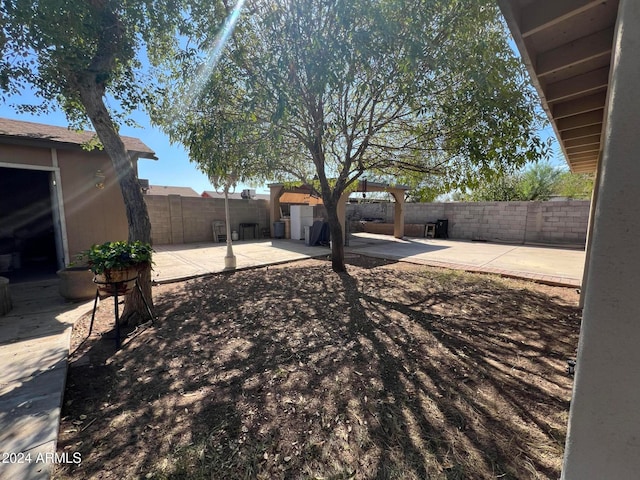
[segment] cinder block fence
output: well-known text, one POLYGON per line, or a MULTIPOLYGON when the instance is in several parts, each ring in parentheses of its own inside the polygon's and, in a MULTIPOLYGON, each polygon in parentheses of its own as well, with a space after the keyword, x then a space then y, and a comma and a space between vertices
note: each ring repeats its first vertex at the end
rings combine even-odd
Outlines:
MULTIPOLYGON (((467 202, 445 203, 409 203, 405 205, 405 223, 410 225, 431 223, 439 219, 448 219, 448 237, 455 239, 498 241, 518 243, 541 243, 583 246, 586 241, 590 201, 581 200, 568 200, 564 201, 534 202, 467 202)), ((347 215, 356 220, 368 218, 381 219, 386 223, 393 223, 394 205, 390 203, 348 205, 347 215)))
MULTIPOLYGON (((585 246, 589 209, 589 201, 568 200, 544 202, 470 202, 448 203, 405 203, 405 235, 410 236, 423 236, 423 225, 447 218, 449 238, 459 239, 585 246)), ((145 195, 152 227, 152 238, 155 245, 209 242, 213 240, 212 221, 225 219, 224 200, 215 198, 185 197, 177 195, 145 195)), ((257 233, 270 225, 268 200, 243 200, 231 199, 230 203, 231 229, 239 231, 239 223, 258 223, 257 233)), ((356 231, 361 219, 378 219, 387 224, 393 224, 394 203, 371 203, 367 204, 351 204, 347 206, 347 216, 352 219, 352 231, 356 231)), ((370 223, 372 232, 381 233, 385 231, 384 225, 370 223)), ((316 208, 316 216, 327 216, 323 208, 316 208)))
MULTIPOLYGON (((155 245, 206 242, 213 241, 212 222, 225 220, 225 208, 224 199, 195 197, 184 197, 177 195, 144 195, 152 227, 152 240, 155 245)), ((268 201, 264 200, 242 199, 244 200, 230 199, 229 203, 231 223, 231 229, 239 232, 239 223, 259 223, 256 231, 259 237, 262 228, 269 227, 268 201)), ((246 230, 247 237, 253 233, 246 230)))

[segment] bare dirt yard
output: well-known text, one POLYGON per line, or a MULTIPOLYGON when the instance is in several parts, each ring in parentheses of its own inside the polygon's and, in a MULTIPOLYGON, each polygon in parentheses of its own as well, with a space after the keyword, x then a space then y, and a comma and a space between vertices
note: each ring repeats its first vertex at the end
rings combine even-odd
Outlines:
MULTIPOLYGON (((348 274, 335 274, 326 260, 309 260, 153 287, 158 322, 132 331, 119 352, 114 351, 112 299, 103 301, 92 336, 78 347, 71 359, 58 446, 59 452, 82 453, 82 464, 58 466, 53 478, 64 479, 505 479, 558 479, 560 472, 572 382, 566 373, 567 359, 574 358, 581 318, 576 290, 348 255, 348 274)), ((72 336, 75 347, 86 337, 89 315, 79 321, 72 336)))

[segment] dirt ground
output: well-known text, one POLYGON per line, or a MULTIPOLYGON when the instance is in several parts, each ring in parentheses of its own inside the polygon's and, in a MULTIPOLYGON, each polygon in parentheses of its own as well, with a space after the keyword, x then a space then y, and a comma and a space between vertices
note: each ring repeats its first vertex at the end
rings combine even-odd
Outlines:
POLYGON ((92 336, 80 345, 88 332, 89 316, 82 318, 74 330, 73 347, 58 446, 59 452, 82 453, 82 464, 58 466, 53 478, 68 479, 497 479, 559 479, 572 382, 566 373, 567 359, 574 358, 581 318, 576 290, 348 255, 348 274, 335 274, 326 260, 307 260, 274 267, 248 270, 153 287, 157 322, 130 332, 120 351, 115 352, 112 299, 106 299, 99 310, 92 336))

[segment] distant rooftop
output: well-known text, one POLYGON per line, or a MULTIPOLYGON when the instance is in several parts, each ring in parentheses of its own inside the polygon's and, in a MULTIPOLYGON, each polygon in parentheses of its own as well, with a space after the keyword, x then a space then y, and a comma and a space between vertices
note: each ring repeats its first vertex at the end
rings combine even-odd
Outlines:
MULTIPOLYGON (((60 144, 79 147, 87 143, 96 137, 96 132, 84 131, 79 132, 68 128, 30 122, 0 118, 0 140, 27 144, 60 144)), ((123 142, 127 151, 134 153, 143 158, 157 159, 154 152, 138 138, 124 136, 120 136, 123 142)))
POLYGON ((190 187, 169 186, 151 185, 150 184, 149 189, 146 193, 148 195, 177 195, 185 197, 201 197, 198 193, 190 187))

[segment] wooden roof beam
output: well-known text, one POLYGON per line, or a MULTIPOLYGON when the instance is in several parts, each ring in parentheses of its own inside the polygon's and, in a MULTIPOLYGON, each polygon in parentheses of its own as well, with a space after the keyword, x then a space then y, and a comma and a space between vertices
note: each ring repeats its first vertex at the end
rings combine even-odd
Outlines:
POLYGON ((572 148, 581 146, 590 145, 598 145, 599 147, 601 135, 599 134, 595 135, 587 136, 584 137, 566 140, 563 141, 564 147, 568 150, 572 148))
POLYGON ((568 155, 597 152, 601 149, 599 143, 598 144, 586 145, 571 147, 567 147, 565 143, 565 149, 568 155))
POLYGON ((570 130, 575 128, 579 128, 593 125, 602 124, 603 120, 603 109, 601 109, 568 117, 556 120, 556 124, 558 131, 570 130))
POLYGON ((534 34, 568 19, 601 4, 603 0, 537 0, 539 1, 533 2, 522 10, 521 15, 520 29, 524 38, 534 34))
POLYGON ((602 131, 602 124, 596 124, 587 126, 564 131, 560 133, 561 140, 564 142, 573 139, 577 139, 594 135, 600 136, 602 131))
POLYGON ((569 160, 573 163, 577 163, 589 161, 595 159, 597 159, 598 155, 598 152, 581 152, 583 153, 568 154, 568 156, 569 160))
POLYGON ((558 119, 572 116, 604 108, 606 100, 606 92, 595 94, 556 104, 552 107, 552 115, 554 119, 558 119))
POLYGON ((579 173, 584 173, 591 174, 596 170, 597 166, 597 159, 596 161, 578 165, 575 166, 571 165, 571 169, 572 173, 581 174, 579 173))
POLYGON ((553 49, 546 52, 540 53, 535 61, 535 72, 538 77, 542 77, 573 66, 583 63, 602 56, 610 56, 613 42, 613 26, 586 36, 553 49))
POLYGON ((548 84, 545 89, 545 96, 548 103, 552 103, 560 101, 579 95, 599 90, 607 87, 609 75, 609 67, 607 66, 589 72, 556 82, 548 84))

